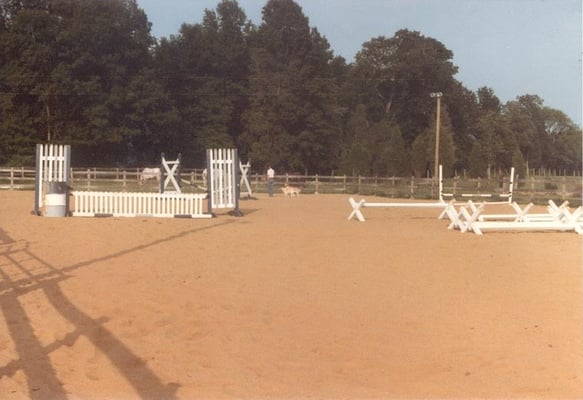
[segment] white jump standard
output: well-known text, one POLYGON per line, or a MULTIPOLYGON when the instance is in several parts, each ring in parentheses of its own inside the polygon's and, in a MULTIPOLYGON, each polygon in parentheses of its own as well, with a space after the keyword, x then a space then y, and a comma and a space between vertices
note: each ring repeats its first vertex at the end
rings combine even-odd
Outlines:
POLYGON ((241 216, 243 215, 239 208, 240 188, 240 180, 239 175, 240 167, 237 149, 207 149, 207 163, 208 183, 209 203, 208 208, 210 214, 216 209, 232 209, 229 213, 235 216, 241 216))
POLYGON ((250 198, 253 196, 252 190, 248 179, 248 176, 251 165, 249 161, 246 162, 248 163, 244 164, 243 165, 240 161, 239 163, 240 177, 240 181, 239 185, 241 189, 242 188, 245 187, 247 191, 246 194, 247 197, 250 198))
MULTIPOLYGON (((35 185, 35 196, 33 214, 40 215, 44 205, 45 195, 51 196, 47 192, 47 187, 50 182, 60 182, 68 187, 70 180, 70 171, 71 165, 70 161, 71 153, 71 149, 70 145, 36 144, 36 162, 35 185)), ((66 209, 68 209, 68 197, 66 197, 66 209)))
POLYGON ((160 184, 160 193, 164 193, 169 183, 172 183, 175 193, 182 193, 181 187, 180 185, 181 181, 180 177, 181 167, 181 153, 178 154, 178 158, 174 161, 169 161, 165 159, 165 155, 163 152, 161 155, 161 166, 160 171, 161 175, 160 184))

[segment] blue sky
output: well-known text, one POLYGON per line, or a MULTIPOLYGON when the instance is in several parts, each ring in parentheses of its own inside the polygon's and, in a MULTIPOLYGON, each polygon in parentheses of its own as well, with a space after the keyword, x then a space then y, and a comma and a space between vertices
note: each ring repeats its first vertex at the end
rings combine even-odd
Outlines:
MULTIPOLYGON (((367 40, 379 36, 391 37, 398 29, 416 30, 441 42, 454 53, 453 63, 460 68, 456 78, 472 91, 484 86, 492 88, 501 101, 505 102, 525 94, 538 94, 547 106, 563 111, 578 125, 582 125, 582 4, 582 0, 295 0, 309 19, 311 26, 316 27, 328 40, 335 54, 342 55, 349 63, 367 40)), ((201 21, 205 9, 215 9, 220 0, 137 0, 138 5, 145 11, 152 25, 153 36, 160 37, 178 33, 182 23, 197 23, 201 21)), ((240 0, 237 2, 255 24, 261 24, 261 11, 267 0, 240 0)))

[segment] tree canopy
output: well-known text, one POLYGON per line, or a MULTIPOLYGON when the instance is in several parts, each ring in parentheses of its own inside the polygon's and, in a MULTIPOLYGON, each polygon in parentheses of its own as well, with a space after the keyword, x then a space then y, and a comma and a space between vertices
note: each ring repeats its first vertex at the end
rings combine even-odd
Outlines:
POLYGON ((521 94, 504 105, 487 85, 472 93, 457 78, 453 52, 438 40, 404 28, 390 37, 380 36, 366 41, 351 64, 338 55, 294 0, 266 0, 260 24, 252 24, 236 0, 220 0, 214 10, 207 9, 199 23, 185 22, 176 34, 157 40, 151 36, 149 20, 134 0, 0 0, 0 164, 33 164, 35 142, 71 143, 76 146, 74 165, 143 165, 157 162, 160 152, 181 153, 187 166, 203 166, 206 147, 234 147, 259 170, 270 164, 279 170, 325 173, 400 175, 432 173, 435 143, 436 105, 429 93, 442 92, 440 158, 448 175, 462 168, 479 177, 494 170, 543 168, 579 170, 581 163, 581 129, 561 111, 547 107, 537 94, 521 94))

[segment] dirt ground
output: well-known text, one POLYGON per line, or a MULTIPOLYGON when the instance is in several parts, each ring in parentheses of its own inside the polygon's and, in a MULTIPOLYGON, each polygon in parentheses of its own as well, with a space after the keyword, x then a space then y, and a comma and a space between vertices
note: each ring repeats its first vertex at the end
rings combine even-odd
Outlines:
POLYGON ((0 200, 0 399, 389 399, 404 398, 583 399, 583 277, 581 237, 574 233, 487 233, 482 236, 448 230, 435 209, 365 209, 366 222, 348 221, 348 195, 307 195, 296 198, 262 197, 241 202, 244 218, 224 214, 205 220, 134 218, 48 218, 31 216, 34 193, 1 191, 0 200))

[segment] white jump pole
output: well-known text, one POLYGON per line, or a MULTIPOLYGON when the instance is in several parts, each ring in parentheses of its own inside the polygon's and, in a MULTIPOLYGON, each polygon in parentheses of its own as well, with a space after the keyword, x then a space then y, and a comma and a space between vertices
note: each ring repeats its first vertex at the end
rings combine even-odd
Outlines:
POLYGON ((352 207, 352 211, 349 216, 348 220, 355 218, 362 222, 366 221, 362 213, 361 209, 374 207, 393 208, 399 207, 402 208, 438 208, 443 210, 439 217, 441 219, 445 214, 448 203, 443 198, 444 195, 443 190, 443 178, 442 165, 439 165, 438 172, 439 170, 438 183, 439 197, 438 202, 392 202, 388 203, 382 202, 368 202, 363 199, 357 202, 353 197, 349 198, 349 203, 352 207))
MULTIPOLYGON (((479 202, 483 204, 499 205, 504 204, 508 204, 512 205, 513 199, 513 192, 515 184, 515 170, 513 166, 510 173, 508 193, 503 193, 498 196, 506 199, 503 201, 491 201, 485 200, 479 202)), ((440 192, 440 200, 445 201, 444 197, 446 196, 453 199, 455 194, 451 193, 443 193, 443 182, 442 167, 440 164, 439 168, 440 192)), ((459 195, 463 198, 477 198, 488 199, 493 197, 493 194, 469 193, 463 193, 459 195)))

